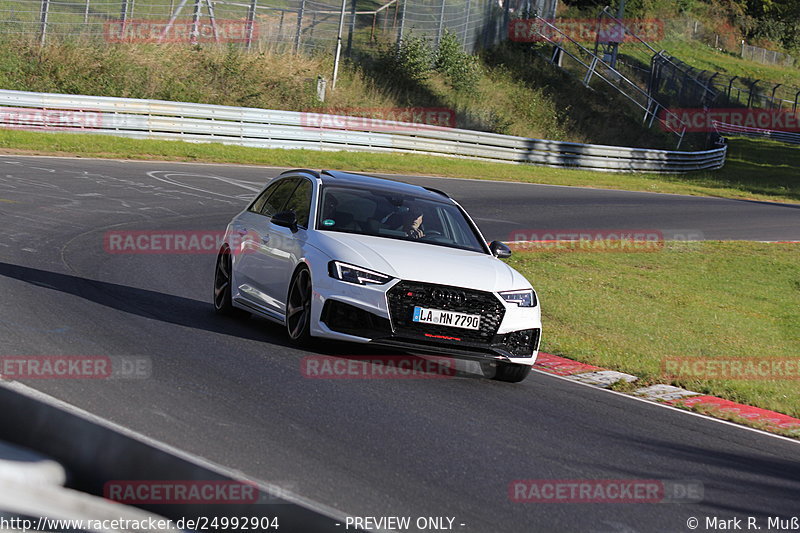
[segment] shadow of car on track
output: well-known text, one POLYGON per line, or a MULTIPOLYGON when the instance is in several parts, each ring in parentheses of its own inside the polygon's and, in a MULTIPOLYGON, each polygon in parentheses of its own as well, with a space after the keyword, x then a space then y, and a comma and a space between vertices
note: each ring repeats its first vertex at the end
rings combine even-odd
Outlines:
MULTIPOLYGON (((425 366, 435 372, 446 371, 426 357, 388 348, 337 341, 318 342, 300 349, 289 341, 284 327, 264 319, 253 317, 248 319, 221 317, 213 312, 213 303, 150 290, 43 270, 30 267, 0 262, 0 276, 19 280, 34 285, 56 290, 123 312, 180 326, 297 349, 306 353, 351 360, 369 360, 371 364, 382 364, 379 358, 385 358, 385 364, 392 365, 392 356, 402 355, 410 360, 428 361, 425 366)), ((482 377, 479 371, 472 370, 464 361, 454 360, 455 377, 482 377)))

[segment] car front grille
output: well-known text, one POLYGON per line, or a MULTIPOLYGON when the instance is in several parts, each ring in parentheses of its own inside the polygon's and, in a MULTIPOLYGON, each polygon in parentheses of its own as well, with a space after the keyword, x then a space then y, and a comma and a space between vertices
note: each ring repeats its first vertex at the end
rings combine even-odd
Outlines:
POLYGON ((390 317, 396 336, 421 336, 437 342, 455 342, 490 343, 499 328, 505 313, 505 307, 493 293, 464 288, 408 281, 401 281, 388 291, 387 298, 390 317), (412 320, 415 306, 477 315, 481 317, 479 330, 475 330, 432 324, 417 323, 412 320))

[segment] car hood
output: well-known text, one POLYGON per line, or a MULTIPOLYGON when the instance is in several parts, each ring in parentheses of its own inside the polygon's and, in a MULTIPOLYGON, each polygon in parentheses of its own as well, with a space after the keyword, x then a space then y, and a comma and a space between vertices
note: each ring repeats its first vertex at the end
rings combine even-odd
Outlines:
POLYGON ((487 254, 417 242, 363 235, 335 232, 319 232, 318 248, 331 258, 387 274, 400 279, 470 288, 493 292, 497 291, 529 288, 530 284, 521 274, 493 256, 487 254))

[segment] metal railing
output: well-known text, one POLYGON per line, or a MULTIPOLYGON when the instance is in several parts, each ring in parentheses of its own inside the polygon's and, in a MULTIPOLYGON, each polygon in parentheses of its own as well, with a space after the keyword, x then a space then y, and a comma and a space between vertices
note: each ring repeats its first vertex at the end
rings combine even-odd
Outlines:
POLYGON ((726 147, 694 152, 634 148, 544 140, 403 122, 359 119, 308 112, 283 111, 164 101, 0 90, 0 127, 33 130, 103 134, 133 138, 211 142, 272 149, 304 149, 333 151, 390 152, 413 153, 511 163, 523 163, 604 171, 629 172, 681 172, 718 169, 725 163, 726 147))
POLYGON ((590 88, 593 79, 600 79, 609 87, 615 90, 644 112, 643 124, 651 128, 657 119, 666 130, 677 136, 677 149, 683 140, 687 129, 682 120, 644 90, 605 61, 550 22, 540 17, 534 17, 539 25, 535 26, 542 39, 552 45, 554 50, 551 62, 566 70, 564 59, 569 58, 582 76, 582 83, 590 88))
POLYGON ((712 121, 715 131, 722 135, 731 136, 744 136, 754 138, 760 138, 772 140, 790 144, 796 144, 800 145, 800 132, 793 132, 770 130, 723 123, 716 121, 712 121))

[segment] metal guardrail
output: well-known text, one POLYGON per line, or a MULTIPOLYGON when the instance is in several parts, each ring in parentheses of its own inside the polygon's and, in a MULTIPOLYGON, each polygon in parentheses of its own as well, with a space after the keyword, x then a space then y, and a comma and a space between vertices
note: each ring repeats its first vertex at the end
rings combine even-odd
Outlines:
POLYGON ((632 172, 681 172, 718 169, 725 163, 726 147, 695 152, 632 148, 544 140, 403 122, 363 119, 307 112, 282 111, 165 101, 0 90, 0 127, 21 129, 102 134, 135 138, 211 142, 263 148, 413 153, 512 163, 529 163, 548 166, 580 168, 599 171, 632 172))
POLYGON ((716 130, 720 135, 743 136, 757 138, 762 138, 792 144, 796 144, 800 145, 800 132, 792 132, 771 130, 728 124, 716 121, 711 122, 716 130))

